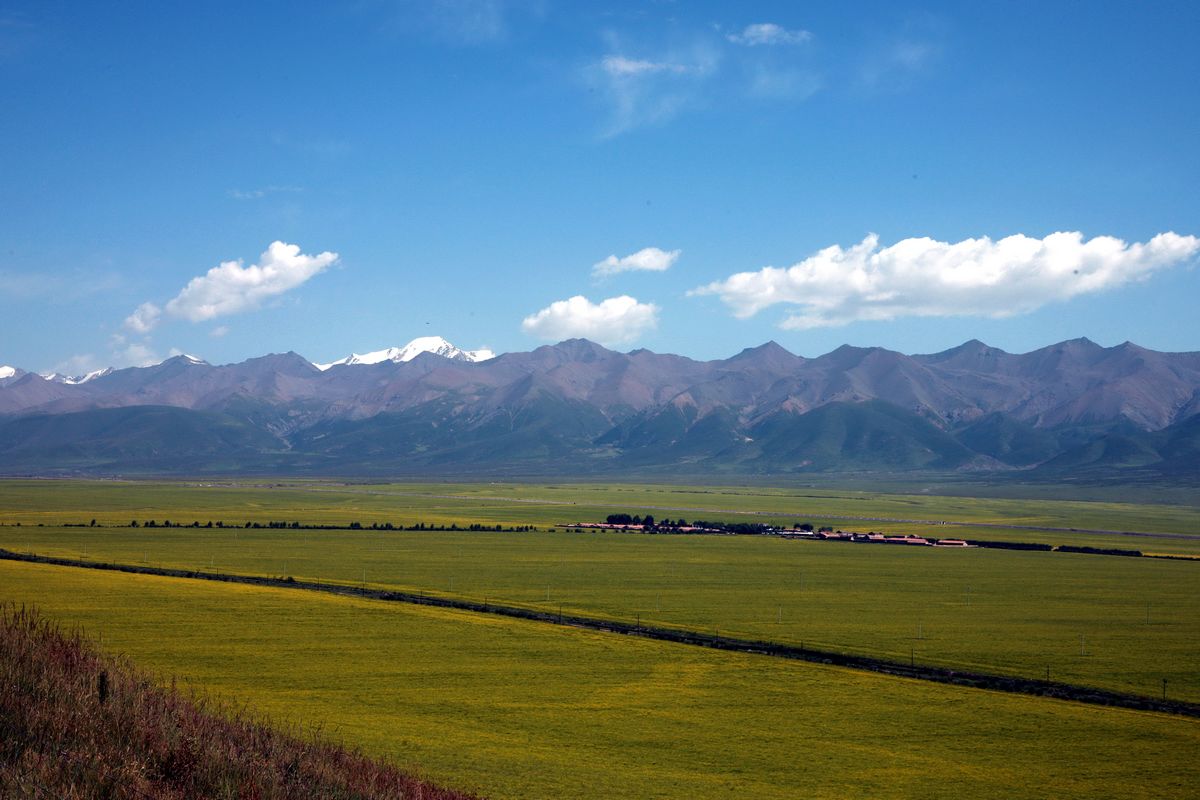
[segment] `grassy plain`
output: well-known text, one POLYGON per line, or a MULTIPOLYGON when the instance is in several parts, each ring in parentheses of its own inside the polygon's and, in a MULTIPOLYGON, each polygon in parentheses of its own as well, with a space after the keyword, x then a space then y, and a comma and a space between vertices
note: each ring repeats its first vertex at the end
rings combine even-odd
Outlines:
POLYGON ((91 521, 126 524, 131 520, 224 521, 242 525, 245 521, 294 520, 317 524, 392 522, 396 524, 470 522, 548 526, 577 521, 596 521, 618 511, 676 518, 781 523, 804 521, 850 529, 881 529, 890 532, 934 533, 938 536, 1080 544, 1200 555, 1200 491, 1191 505, 970 498, 919 494, 893 494, 808 488, 730 487, 580 483, 548 484, 504 483, 344 483, 313 481, 162 482, 1 480, 0 485, 0 522, 50 525, 91 521), (1173 536, 1121 536, 1070 531, 1032 531, 1007 526, 1028 526, 1141 532, 1173 536), (955 522, 984 523, 992 527, 955 526, 955 522), (948 523, 932 526, 927 521, 948 523))
POLYGON ((1063 681, 1157 696, 1166 677, 1172 697, 1200 701, 1200 563, 1051 553, 883 547, 743 537, 690 537, 579 533, 384 532, 181 529, 20 529, 0 529, 4 545, 43 554, 194 569, 296 577, 403 589, 655 624, 1030 677, 1050 676, 1063 681))
POLYGON ((0 562, 0 601, 35 603, 51 617, 101 636, 105 649, 129 654, 135 662, 294 724, 323 724, 327 733, 459 788, 481 790, 491 797, 793 798, 890 797, 1183 797, 1200 784, 1200 723, 1194 720, 923 683, 763 657, 709 651, 494 617, 285 591, 0 562))
MULTIPOLYGON (((45 554, 254 574, 283 575, 429 592, 686 628, 991 672, 1052 679, 1156 696, 1166 678, 1169 697, 1200 701, 1200 562, 1008 551, 880 547, 780 540, 760 537, 648 536, 631 534, 410 532, 30 527, 35 512, 46 522, 67 520, 190 519, 300 519, 306 522, 490 522, 547 524, 563 518, 563 505, 489 500, 497 490, 487 485, 348 487, 317 485, 272 489, 37 482, 0 485, 5 516, 22 527, 0 527, 0 546, 45 554)), ((634 496, 624 508, 644 511, 653 488, 609 487, 587 490, 634 496)), ((535 500, 550 487, 516 487, 512 500, 535 500)), ((734 492, 721 503, 753 508, 751 500, 734 492)), ((1050 508, 1040 518, 1070 519, 1062 509, 1050 508)), ((961 499, 929 499, 940 511, 961 499)), ((1130 520, 1149 511, 1126 508, 1130 520)))

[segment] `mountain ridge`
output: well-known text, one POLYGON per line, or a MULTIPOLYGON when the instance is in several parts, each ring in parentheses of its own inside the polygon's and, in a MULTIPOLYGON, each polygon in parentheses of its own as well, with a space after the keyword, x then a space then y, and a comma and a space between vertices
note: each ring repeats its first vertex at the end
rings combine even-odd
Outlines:
POLYGON ((470 350, 462 350, 440 336, 429 336, 415 338, 402 347, 390 347, 362 354, 354 353, 341 359, 322 364, 314 362, 314 366, 323 371, 338 366, 348 366, 371 365, 387 361, 398 363, 408 362, 427 352, 454 360, 473 362, 489 360, 495 357, 495 353, 488 349, 470 350))
POLYGON ((34 373, 13 375, 0 384, 0 471, 55 471, 54 453, 72 452, 71 469, 117 469, 134 452, 141 468, 175 470, 404 472, 431 469, 502 471, 516 464, 599 473, 632 467, 742 473, 859 469, 1085 472, 1137 468, 1187 474, 1200 410, 1200 353, 1159 353, 1127 342, 1108 349, 1082 338, 1012 355, 975 339, 936 354, 907 355, 885 348, 844 346, 816 358, 803 358, 770 341, 723 359, 703 361, 641 349, 621 354, 582 338, 476 361, 422 349, 399 361, 390 359, 322 367, 295 353, 271 354, 224 366, 181 355, 149 367, 116 370, 76 384, 51 381, 34 373), (113 424, 156 443, 144 449, 113 435, 113 424), (173 452, 172 428, 178 429, 181 452, 173 452), (204 444, 209 427, 218 446, 204 444), (235 448, 239 436, 252 444, 235 448))

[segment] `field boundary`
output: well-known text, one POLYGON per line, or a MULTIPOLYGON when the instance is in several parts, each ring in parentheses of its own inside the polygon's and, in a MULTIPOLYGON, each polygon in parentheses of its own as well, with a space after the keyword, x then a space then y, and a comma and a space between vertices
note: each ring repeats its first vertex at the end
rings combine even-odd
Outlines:
POLYGON ((809 662, 938 683, 1017 694, 1024 694, 1096 705, 1164 713, 1200 718, 1200 704, 1169 700, 1047 680, 1008 676, 912 663, 834 651, 678 629, 644 625, 573 614, 566 614, 466 599, 332 583, 304 581, 288 577, 274 577, 156 567, 110 562, 94 562, 10 551, 0 547, 0 560, 157 576, 317 592, 366 599, 454 609, 631 636, 698 647, 809 662))
MULTIPOLYGON (((588 501, 581 505, 594 508, 630 509, 677 512, 766 516, 776 518, 806 516, 821 520, 875 522, 1021 530, 1045 532, 1076 533, 1193 540, 1200 539, 1200 534, 1177 532, 1159 532, 1044 526, 998 522, 916 519, 889 517, 818 514, 802 511, 745 510, 654 505, 624 504, 588 501)), ((376 496, 394 496, 471 501, 488 501, 569 507, 576 504, 562 500, 549 498, 519 498, 489 495, 448 494, 376 490, 347 486, 330 487, 253 484, 252 488, 272 490, 286 490, 356 494, 376 496)), ((237 489, 242 487, 236 484, 224 484, 225 488, 237 489)))

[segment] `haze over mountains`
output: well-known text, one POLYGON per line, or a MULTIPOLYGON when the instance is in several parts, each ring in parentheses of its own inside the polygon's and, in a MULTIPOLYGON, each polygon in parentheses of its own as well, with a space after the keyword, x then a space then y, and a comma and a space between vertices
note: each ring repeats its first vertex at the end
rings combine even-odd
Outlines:
POLYGON ((295 353, 274 354, 220 367, 183 355, 151 367, 116 370, 81 380, 61 381, 18 370, 0 371, 0 470, 9 474, 92 473, 466 474, 557 473, 801 474, 818 471, 995 471, 1039 477, 1137 475, 1155 480, 1194 481, 1200 474, 1200 353, 1160 353, 1127 343, 1109 349, 1079 338, 1018 356, 973 340, 942 353, 909 356, 885 349, 844 346, 818 358, 804 359, 771 342, 722 360, 702 361, 639 349, 623 355, 582 339, 494 357, 486 351, 463 351, 436 336, 406 345, 316 366, 295 353))

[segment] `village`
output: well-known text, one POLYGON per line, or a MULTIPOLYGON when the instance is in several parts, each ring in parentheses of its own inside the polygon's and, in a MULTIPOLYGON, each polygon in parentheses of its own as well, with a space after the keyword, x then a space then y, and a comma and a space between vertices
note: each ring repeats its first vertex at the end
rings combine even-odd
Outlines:
POLYGON ((890 536, 882 532, 870 531, 864 532, 836 530, 831 527, 816 527, 808 523, 798 523, 789 528, 780 527, 759 523, 728 523, 663 519, 655 520, 653 516, 640 517, 623 514, 610 515, 604 523, 578 522, 561 524, 567 530, 587 530, 657 534, 744 535, 775 536, 780 538, 891 545, 967 548, 978 546, 963 539, 927 537, 910 534, 899 536, 890 536))

